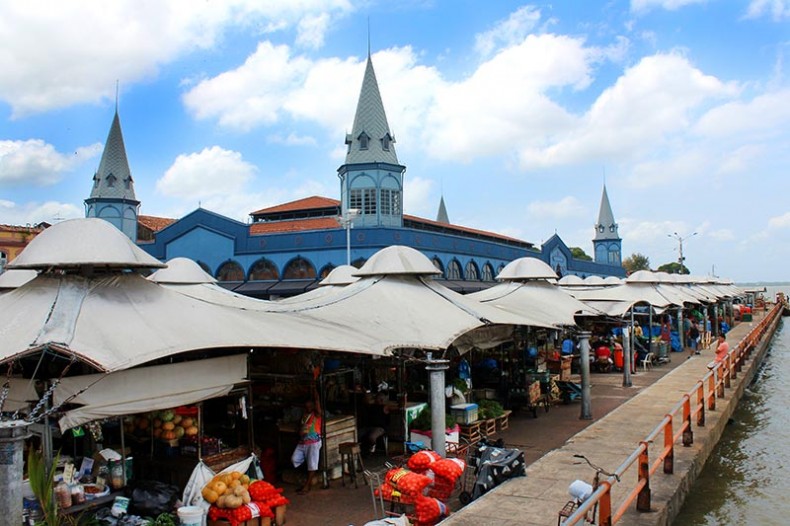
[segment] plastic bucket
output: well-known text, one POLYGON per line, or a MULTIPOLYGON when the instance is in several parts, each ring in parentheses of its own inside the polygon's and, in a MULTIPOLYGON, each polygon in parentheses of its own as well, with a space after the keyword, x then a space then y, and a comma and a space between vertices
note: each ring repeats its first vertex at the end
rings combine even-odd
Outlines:
POLYGON ((178 508, 177 513, 181 526, 203 526, 203 521, 204 512, 203 508, 196 506, 184 506, 178 508))

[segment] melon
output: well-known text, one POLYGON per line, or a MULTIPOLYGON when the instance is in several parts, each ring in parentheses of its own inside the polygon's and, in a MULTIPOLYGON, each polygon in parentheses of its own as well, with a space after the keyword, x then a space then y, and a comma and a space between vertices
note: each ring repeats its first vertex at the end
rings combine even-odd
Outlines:
POLYGON ((188 436, 196 436, 198 433, 198 427, 193 425, 194 426, 187 427, 185 430, 185 434, 188 436))
POLYGON ((174 429, 175 434, 178 439, 182 438, 185 434, 185 430, 184 428, 180 426, 176 426, 174 429))
POLYGON ((174 430, 175 426, 171 421, 165 421, 167 422, 162 423, 162 429, 164 429, 166 431, 170 431, 174 430))

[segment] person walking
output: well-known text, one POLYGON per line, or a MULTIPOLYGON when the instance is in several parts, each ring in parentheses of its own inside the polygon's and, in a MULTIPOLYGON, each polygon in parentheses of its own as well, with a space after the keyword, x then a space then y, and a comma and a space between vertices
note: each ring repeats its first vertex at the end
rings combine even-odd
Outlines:
POLYGON ((690 328, 688 332, 688 336, 689 358, 693 355, 700 355, 699 342, 700 334, 699 327, 696 320, 693 320, 690 328))

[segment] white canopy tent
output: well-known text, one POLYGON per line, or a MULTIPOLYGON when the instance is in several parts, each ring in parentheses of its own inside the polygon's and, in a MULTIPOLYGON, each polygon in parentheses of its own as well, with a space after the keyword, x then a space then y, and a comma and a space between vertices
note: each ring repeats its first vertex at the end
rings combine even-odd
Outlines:
POLYGON ((163 409, 194 403, 228 394, 235 385, 247 380, 247 356, 243 354, 217 358, 163 365, 137 368, 105 374, 86 375, 63 378, 54 390, 53 401, 56 406, 66 403, 82 405, 66 412, 58 422, 62 431, 95 420, 163 409))
POLYGON ((515 260, 507 265, 496 278, 506 280, 488 289, 467 295, 484 304, 492 305, 503 310, 541 321, 546 325, 557 326, 572 326, 576 324, 574 315, 592 315, 599 314, 567 293, 550 281, 556 280, 557 276, 547 264, 535 258, 526 257, 515 260))

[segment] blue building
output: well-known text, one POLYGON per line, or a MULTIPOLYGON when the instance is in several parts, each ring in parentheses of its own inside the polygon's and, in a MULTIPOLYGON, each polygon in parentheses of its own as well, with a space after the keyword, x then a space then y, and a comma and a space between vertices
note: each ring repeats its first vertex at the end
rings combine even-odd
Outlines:
MULTIPOLYGON (((251 223, 244 223, 200 208, 177 220, 139 215, 138 244, 157 259, 166 260, 180 256, 193 259, 228 288, 257 297, 272 297, 296 294, 312 288, 335 267, 348 262, 359 267, 378 250, 396 244, 410 246, 425 253, 441 272, 446 285, 463 293, 489 287, 501 269, 512 260, 527 256, 543 259, 562 274, 625 276, 620 263, 602 263, 576 260, 562 240, 556 234, 540 248, 526 241, 494 233, 452 224, 442 197, 436 220, 403 214, 403 179, 406 167, 399 162, 395 148, 396 140, 389 127, 372 62, 368 57, 352 130, 344 139, 348 148, 345 161, 337 170, 340 183, 340 199, 312 196, 250 213, 251 223)), ((105 150, 120 148, 111 141, 117 137, 112 132, 105 150)), ((121 140, 119 122, 117 138, 121 140)))
POLYGON ((602 195, 598 221, 595 227, 595 236, 593 241, 594 251, 594 262, 605 265, 621 266, 622 262, 622 252, 621 245, 622 241, 619 236, 618 225, 615 221, 607 193, 606 187, 604 184, 602 195))

